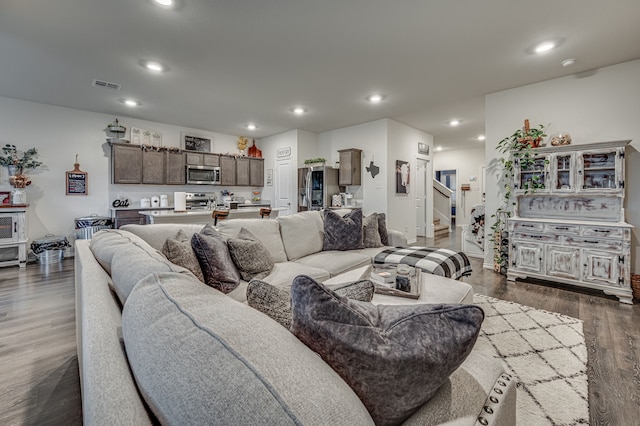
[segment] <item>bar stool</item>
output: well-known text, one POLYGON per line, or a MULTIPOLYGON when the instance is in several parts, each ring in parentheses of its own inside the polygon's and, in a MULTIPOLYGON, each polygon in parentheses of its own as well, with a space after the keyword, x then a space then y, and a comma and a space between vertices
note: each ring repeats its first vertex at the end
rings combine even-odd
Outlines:
POLYGON ((261 218, 265 218, 265 217, 269 218, 272 210, 269 208, 260 208, 260 214, 261 218))
POLYGON ((214 226, 216 226, 218 221, 218 220, 222 220, 227 219, 229 214, 228 210, 214 210, 212 213, 212 217, 214 220, 214 226))

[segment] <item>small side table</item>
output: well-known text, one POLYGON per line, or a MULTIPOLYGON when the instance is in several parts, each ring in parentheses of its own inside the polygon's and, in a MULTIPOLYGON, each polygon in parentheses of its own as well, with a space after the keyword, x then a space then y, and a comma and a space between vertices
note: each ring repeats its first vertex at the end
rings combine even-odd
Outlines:
POLYGON ((5 266, 18 265, 25 268, 27 260, 27 226, 26 213, 28 205, 0 205, 0 266, 5 266))

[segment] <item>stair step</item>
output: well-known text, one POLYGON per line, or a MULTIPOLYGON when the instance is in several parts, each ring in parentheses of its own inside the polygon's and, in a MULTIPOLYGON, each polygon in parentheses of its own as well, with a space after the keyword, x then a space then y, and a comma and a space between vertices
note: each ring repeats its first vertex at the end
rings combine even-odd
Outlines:
POLYGON ((434 218, 433 221, 434 225, 436 225, 440 224, 440 220, 441 222, 440 218, 434 218))
POLYGON ((448 235, 450 231, 449 230, 449 226, 444 224, 435 224, 434 227, 434 236, 437 236, 448 235))

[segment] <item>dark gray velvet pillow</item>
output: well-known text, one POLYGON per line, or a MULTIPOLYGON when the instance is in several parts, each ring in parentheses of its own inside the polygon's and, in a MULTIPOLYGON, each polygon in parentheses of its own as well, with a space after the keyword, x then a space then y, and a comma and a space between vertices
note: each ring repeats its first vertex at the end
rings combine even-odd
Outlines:
POLYGON ((380 237, 382 245, 387 246, 389 245, 388 237, 388 233, 386 225, 386 214, 384 213, 377 213, 378 223, 378 230, 380 237))
POLYGON ((363 218, 363 244, 365 248, 374 247, 381 247, 382 244, 379 232, 379 228, 378 217, 377 213, 373 213, 368 216, 363 218))
POLYGON ((432 397, 453 371, 457 369, 471 351, 478 335, 484 316, 482 309, 473 305, 414 304, 410 305, 374 305, 370 303, 353 301, 338 295, 307 276, 299 276, 294 279, 291 289, 292 317, 291 331, 303 342, 322 357, 353 389, 368 410, 377 425, 394 425, 403 422, 432 397))
POLYGON ((352 250, 364 248, 362 242, 362 209, 355 209, 343 216, 340 215, 330 210, 326 209, 324 212, 324 230, 323 251, 332 250, 352 250))
POLYGON ((241 276, 246 281, 253 279, 259 279, 263 278, 269 274, 273 268, 274 263, 268 250, 251 232, 244 228, 241 228, 237 238, 228 238, 227 243, 231 257, 241 276))
POLYGON ((201 232, 193 235, 191 244, 200 265, 204 278, 204 283, 224 293, 228 293, 237 287, 240 282, 240 276, 230 256, 225 239, 220 233, 210 226, 206 225, 201 232))
POLYGON ((204 276, 198 260, 192 247, 190 238, 185 234, 183 230, 179 230, 177 234, 172 238, 168 238, 165 242, 162 248, 162 252, 167 258, 171 262, 177 265, 185 268, 192 272, 201 282, 204 282, 204 276))
MULTIPOLYGON (((288 329, 290 328, 292 317, 289 288, 279 288, 260 280, 253 280, 249 282, 247 289, 247 301, 248 305, 267 315, 288 329)), ((373 283, 368 280, 361 280, 328 287, 338 294, 351 299, 369 302, 372 300, 375 288, 373 283)))

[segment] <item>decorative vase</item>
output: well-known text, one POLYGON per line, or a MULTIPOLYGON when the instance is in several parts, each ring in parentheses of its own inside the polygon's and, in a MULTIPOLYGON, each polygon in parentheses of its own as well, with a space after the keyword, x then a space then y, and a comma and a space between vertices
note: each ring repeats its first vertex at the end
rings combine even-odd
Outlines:
POLYGON ((22 166, 18 165, 8 165, 7 167, 8 171, 8 175, 11 177, 12 176, 16 176, 21 175, 23 170, 22 166))
POLYGON ((26 204, 27 200, 27 194, 25 189, 21 188, 15 188, 12 194, 12 204, 17 205, 22 205, 26 204))

